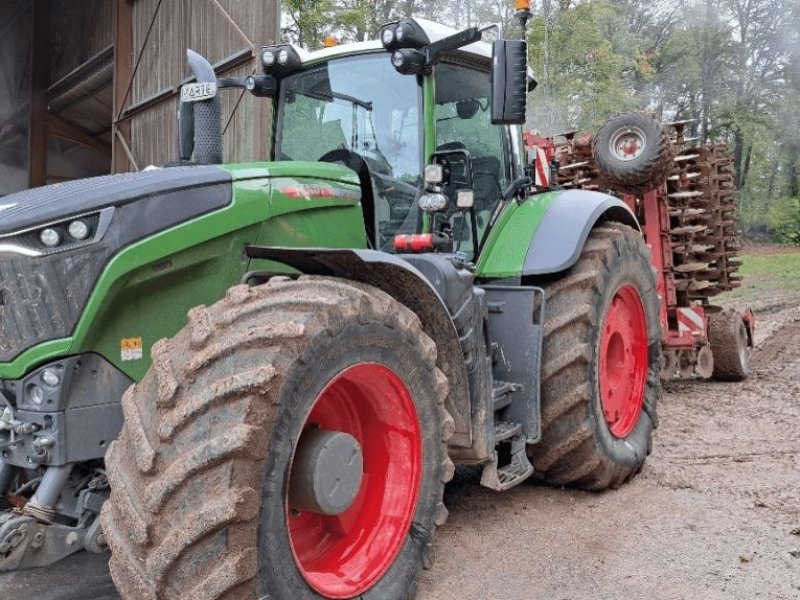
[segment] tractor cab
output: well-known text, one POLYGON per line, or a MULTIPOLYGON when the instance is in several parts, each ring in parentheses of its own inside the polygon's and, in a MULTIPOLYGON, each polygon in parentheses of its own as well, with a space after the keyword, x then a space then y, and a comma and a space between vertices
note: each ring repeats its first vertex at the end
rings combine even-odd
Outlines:
MULTIPOLYGON (((331 162, 342 164, 359 174, 368 247, 382 251, 440 250, 461 252, 474 261, 503 203, 520 191, 519 186, 509 194, 509 185, 524 178, 520 125, 525 121, 525 94, 536 85, 525 65, 525 41, 498 40, 493 46, 480 40, 487 28, 472 28, 461 32, 421 19, 404 19, 384 26, 380 41, 343 45, 311 53, 287 44, 263 47, 260 56, 263 74, 244 79, 215 81, 215 87, 245 87, 256 95, 272 98, 276 113, 271 159, 275 161, 331 162), (508 67, 509 60, 518 67, 515 73, 508 67)), ((194 146, 190 136, 205 137, 208 124, 182 118, 182 160, 189 160, 194 146)), ((184 87, 182 114, 200 98, 200 104, 215 101, 203 95, 204 81, 184 87)))

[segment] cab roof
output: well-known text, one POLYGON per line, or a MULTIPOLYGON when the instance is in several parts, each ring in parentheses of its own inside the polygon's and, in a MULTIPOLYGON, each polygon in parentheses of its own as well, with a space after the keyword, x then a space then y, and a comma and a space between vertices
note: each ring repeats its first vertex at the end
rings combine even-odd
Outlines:
MULTIPOLYGON (((379 40, 343 44, 310 52, 294 46, 305 65, 322 62, 338 57, 374 52, 385 51, 379 40)), ((457 30, 435 22, 420 18, 413 18, 412 20, 422 28, 428 36, 432 43, 459 32, 457 30)), ((460 49, 456 52, 484 61, 491 60, 492 52, 491 45, 482 41, 471 44, 460 49)))

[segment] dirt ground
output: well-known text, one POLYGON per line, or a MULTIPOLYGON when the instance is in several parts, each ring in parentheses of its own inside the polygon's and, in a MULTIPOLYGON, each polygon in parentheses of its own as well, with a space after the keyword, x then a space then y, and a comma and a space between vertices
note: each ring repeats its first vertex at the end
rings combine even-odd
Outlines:
POLYGON ((461 472, 445 494, 451 517, 438 537, 436 565, 424 577, 418 596, 437 600, 610 599, 628 598, 729 600, 734 599, 800 599, 800 303, 795 300, 759 309, 753 376, 744 383, 678 382, 667 385, 652 453, 640 475, 619 490, 596 494, 524 484, 502 495, 478 486, 475 474, 461 472))
MULTIPOLYGON (((565 600, 630 598, 727 600, 732 599, 800 599, 800 301, 793 299, 760 308, 753 376, 743 384, 689 382, 669 384, 660 407, 661 425, 656 434, 654 450, 640 476, 619 490, 597 494, 525 484, 501 495, 480 487, 476 471, 461 470, 445 494, 451 517, 438 536, 436 565, 424 575, 417 597, 434 600, 565 600)), ((0 576, 0 598, 51 600, 110 600, 116 597, 102 556, 79 555, 52 568, 0 576)))

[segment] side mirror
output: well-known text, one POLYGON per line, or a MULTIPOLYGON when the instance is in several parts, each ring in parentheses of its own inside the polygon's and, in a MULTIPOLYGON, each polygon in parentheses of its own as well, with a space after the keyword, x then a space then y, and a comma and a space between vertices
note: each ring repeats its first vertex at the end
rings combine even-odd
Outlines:
POLYGON ((527 43, 522 40, 500 40, 493 42, 493 49, 491 87, 491 124, 512 125, 523 125, 526 120, 526 100, 528 87, 527 74, 527 43))

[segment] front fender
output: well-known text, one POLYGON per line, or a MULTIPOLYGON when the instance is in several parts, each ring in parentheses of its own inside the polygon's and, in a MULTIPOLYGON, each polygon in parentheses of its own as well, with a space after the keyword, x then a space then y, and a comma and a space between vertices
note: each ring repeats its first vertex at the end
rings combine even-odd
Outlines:
POLYGON ((483 278, 502 278, 556 273, 566 270, 576 263, 592 228, 601 220, 613 220, 640 229, 635 215, 623 201, 606 194, 583 190, 572 190, 546 193, 529 199, 521 204, 513 203, 506 208, 491 231, 477 266, 476 276, 483 278))
POLYGON ((245 250, 249 258, 267 259, 285 264, 305 274, 331 276, 369 284, 385 292, 410 309, 419 317, 424 331, 433 339, 437 348, 437 365, 449 380, 449 394, 447 400, 448 409, 455 420, 457 431, 449 443, 454 446, 470 447, 471 443, 470 408, 470 395, 465 364, 458 333, 444 301, 437 289, 419 269, 397 256, 375 250, 300 248, 249 246, 245 250))

